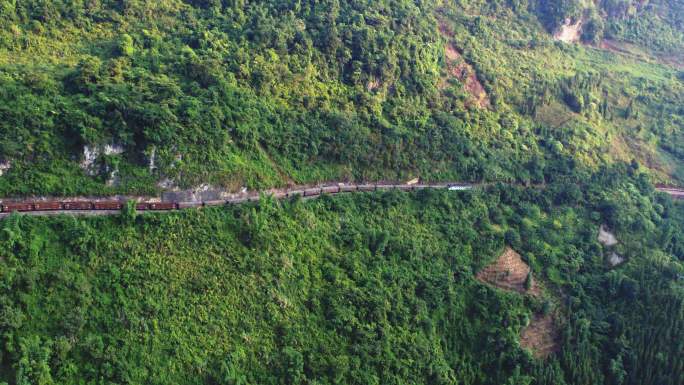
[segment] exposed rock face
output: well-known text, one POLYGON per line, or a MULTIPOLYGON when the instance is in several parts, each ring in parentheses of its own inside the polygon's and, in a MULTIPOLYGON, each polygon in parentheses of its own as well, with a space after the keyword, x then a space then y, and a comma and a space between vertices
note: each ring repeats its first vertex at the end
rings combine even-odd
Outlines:
POLYGON ((148 167, 150 172, 154 171, 157 168, 156 163, 156 148, 157 147, 153 146, 150 153, 148 167))
POLYGON ((598 241, 602 244, 606 246, 613 246, 619 243, 615 235, 611 232, 609 230, 605 225, 601 225, 599 231, 598 237, 598 241))
MULTIPOLYGON (((203 184, 193 189, 162 192, 162 201, 198 202, 215 200, 226 199, 236 194, 234 194, 222 189, 218 189, 208 184, 203 184)), ((170 181, 173 189, 173 181, 170 181)))
POLYGON ((107 186, 113 187, 114 186, 118 186, 120 183, 120 178, 118 174, 118 170, 113 170, 110 177, 106 182, 107 186))
POLYGON ((625 259, 625 258, 614 252, 613 251, 610 255, 608 260, 611 266, 614 267, 624 263, 625 259))
POLYGON ((568 43, 573 43, 579 41, 582 33, 582 20, 580 19, 573 23, 571 19, 566 19, 564 24, 560 28, 554 35, 554 39, 568 43))
POLYGON ((90 175, 94 175, 95 173, 93 169, 93 165, 99 156, 99 151, 96 149, 86 145, 83 150, 83 160, 80 165, 82 169, 86 171, 90 175))
POLYGON ((0 162, 0 176, 1 176, 7 171, 11 168, 11 163, 8 161, 4 161, 6 162, 0 162))
POLYGON ((83 153, 83 160, 80 165, 82 169, 86 171, 91 176, 97 175, 98 171, 94 166, 96 161, 102 155, 114 155, 123 153, 124 149, 121 145, 113 144, 108 144, 102 147, 88 146, 84 146, 83 153))
POLYGON ((166 178, 157 183, 157 186, 163 189, 176 189, 177 187, 175 183, 172 179, 168 178, 166 178))

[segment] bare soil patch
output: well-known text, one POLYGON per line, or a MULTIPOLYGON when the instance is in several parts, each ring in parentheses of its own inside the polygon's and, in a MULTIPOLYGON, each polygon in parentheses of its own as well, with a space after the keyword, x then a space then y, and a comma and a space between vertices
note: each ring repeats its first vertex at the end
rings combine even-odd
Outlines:
POLYGON ((520 339, 520 344, 522 348, 530 350, 536 358, 546 358, 553 353, 559 350, 559 346, 558 342, 560 336, 553 316, 550 314, 545 316, 539 315, 534 318, 526 328, 522 331, 520 339))
POLYGON ((568 43, 579 42, 582 30, 582 19, 578 20, 574 23, 569 18, 554 35, 554 39, 568 43))
POLYGON ((504 290, 515 291, 519 293, 540 296, 541 292, 539 285, 533 279, 529 290, 525 288, 525 282, 530 271, 529 266, 524 262, 519 254, 510 248, 508 246, 501 256, 492 264, 480 271, 477 275, 477 279, 483 282, 504 290))
MULTIPOLYGON (((500 257, 493 263, 478 273, 476 278, 480 281, 507 291, 513 291, 523 294, 527 294, 537 297, 541 297, 541 287, 533 279, 529 291, 525 287, 525 282, 530 271, 529 267, 522 259, 520 255, 508 246, 500 257)), ((544 359, 558 350, 559 333, 553 315, 534 315, 529 325, 521 331, 520 342, 522 348, 531 350, 535 358, 544 359)))
POLYGON ((439 27, 440 32, 448 41, 445 48, 446 66, 446 76, 440 80, 439 88, 444 89, 447 85, 449 79, 456 78, 462 83, 466 92, 471 96, 470 105, 474 105, 480 108, 487 108, 491 105, 487 92, 478 78, 476 72, 473 67, 464 60, 461 53, 451 40, 454 32, 444 23, 440 22, 439 27))

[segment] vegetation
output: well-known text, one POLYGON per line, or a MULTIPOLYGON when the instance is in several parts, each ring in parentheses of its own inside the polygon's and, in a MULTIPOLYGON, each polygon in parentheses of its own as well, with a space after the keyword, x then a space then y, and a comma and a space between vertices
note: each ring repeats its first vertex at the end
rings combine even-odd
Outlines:
POLYGON ((125 213, 122 217, 80 218, 68 217, 44 218, 13 216, 1 223, 0 262, 2 317, 2 349, 0 378, 10 383, 179 383, 344 383, 348 384, 443 383, 476 384, 681 384, 682 379, 683 317, 684 210, 662 194, 654 194, 642 177, 627 181, 611 170, 594 178, 586 192, 571 199, 562 195, 565 185, 551 185, 548 191, 493 186, 489 191, 356 194, 310 201, 262 201, 258 204, 180 212, 166 215, 125 213), (500 254, 511 231, 527 241, 517 246, 546 290, 543 299, 502 291, 479 282, 474 275, 500 254), (559 314, 562 350, 546 360, 538 360, 518 345, 520 331, 539 312, 559 314), (598 225, 607 221, 622 241, 617 250, 629 259, 624 266, 612 268, 605 261, 610 250, 597 242, 598 225))
MULTIPOLYGON (((419 175, 429 179, 532 181, 553 168, 558 154, 577 156, 578 166, 592 169, 618 161, 636 161, 652 171, 654 181, 682 181, 682 81, 675 67, 656 64, 657 59, 645 53, 637 58, 582 46, 555 43, 545 25, 581 11, 571 2, 496 1, 465 1, 457 2, 392 0, 360 2, 222 1, 78 1, 0 1, 0 162, 11 166, 0 178, 0 195, 154 192, 157 182, 187 187, 205 183, 236 189, 245 186, 253 188, 336 179, 395 179, 419 175), (491 99, 491 108, 474 108, 460 79, 446 70, 445 47, 450 44, 463 54, 491 99), (107 144, 123 151, 104 151, 107 144), (93 160, 83 154, 87 145, 93 160), (562 8, 547 9, 552 2, 562 8)), ((614 11, 624 3, 603 2, 599 14, 612 38, 652 46, 630 36, 633 23, 661 23, 647 29, 662 40, 660 52, 678 52, 682 40, 678 5, 659 1, 631 13, 614 11), (664 19, 648 16, 654 13, 671 15, 664 19)))
POLYGON ((0 196, 155 193, 164 188, 209 184, 234 190, 333 180, 427 179, 494 182, 470 191, 391 192, 289 200, 159 214, 138 212, 130 201, 118 216, 93 218, 9 216, 0 222, 0 384, 352 384, 679 385, 684 383, 684 207, 654 190, 653 183, 684 184, 684 45, 681 1, 395 0, 340 1, 230 0, 0 0, 0 196), (522 290, 506 291, 475 278, 508 247, 515 249, 522 290), (617 234, 618 245, 605 246, 596 238, 600 225, 617 234), (572 44, 553 37, 570 27, 572 44))
POLYGON ((684 27, 681 16, 684 11, 682 3, 677 1, 657 0, 636 1, 628 0, 609 0, 593 1, 571 0, 562 0, 552 2, 538 1, 531 4, 541 21, 549 30, 554 31, 565 25, 581 20, 585 26, 582 37, 585 42, 594 43, 600 42, 604 37, 636 43, 657 51, 666 52, 675 52, 684 46, 684 27))

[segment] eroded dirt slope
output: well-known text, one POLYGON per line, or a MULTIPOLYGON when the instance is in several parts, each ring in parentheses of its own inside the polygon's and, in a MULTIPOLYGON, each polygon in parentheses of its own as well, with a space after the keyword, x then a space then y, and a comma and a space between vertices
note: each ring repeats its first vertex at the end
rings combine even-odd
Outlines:
POLYGON ((441 79, 439 87, 442 89, 446 87, 449 79, 458 79, 463 85, 464 89, 470 96, 469 104, 482 108, 488 108, 490 105, 490 99, 484 87, 477 77, 477 74, 473 66, 466 62, 459 50, 452 41, 453 32, 445 23, 441 22, 439 26, 440 33, 448 41, 445 47, 446 69, 446 76, 441 79))

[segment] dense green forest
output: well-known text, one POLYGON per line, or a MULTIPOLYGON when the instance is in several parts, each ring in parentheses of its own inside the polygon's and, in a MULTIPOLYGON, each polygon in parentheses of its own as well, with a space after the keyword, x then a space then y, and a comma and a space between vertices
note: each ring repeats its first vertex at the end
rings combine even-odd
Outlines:
POLYGON ((503 1, 384 0, 380 1, 266 1, 172 0, 154 1, 1 0, 0 11, 0 194, 6 195, 147 192, 170 186, 190 187, 204 183, 236 189, 268 187, 325 180, 395 179, 417 176, 437 180, 536 182, 558 169, 558 157, 573 156, 579 167, 595 170, 602 165, 634 161, 649 170, 655 182, 680 183, 684 178, 682 129, 684 92, 681 54, 684 50, 681 2, 677 1, 503 1), (566 20, 583 19, 582 44, 554 42, 553 34, 566 20), (481 109, 472 103, 472 84, 489 103, 481 109), (459 70, 465 62, 472 70, 468 82, 459 70))
POLYGON ((559 182, 543 190, 500 186, 465 192, 427 190, 411 193, 391 192, 284 201, 264 200, 257 204, 160 214, 141 214, 130 210, 117 217, 86 218, 13 216, 0 223, 0 272, 1 332, 0 379, 12 384, 130 383, 163 384, 554 384, 678 385, 684 381, 684 208, 663 194, 654 193, 645 175, 625 177, 621 171, 603 170, 574 190, 559 182), (475 273, 497 257, 506 244, 518 249, 544 288, 543 297, 533 297, 494 289, 474 279, 475 273), (544 361, 519 345, 520 332, 538 313, 555 315, 559 350, 544 361), (598 225, 609 224, 621 241, 611 248, 597 242, 598 225), (614 268, 607 262, 610 252, 619 251, 628 261, 614 268))
MULTIPOLYGON (((131 201, 119 215, 92 217, 10 215, 0 221, 0 385, 105 384, 382 384, 537 385, 684 385, 684 205, 654 190, 654 184, 684 185, 684 2, 675 0, 0 0, 0 197, 154 194, 166 189, 214 186, 233 191, 329 181, 429 180, 487 182, 467 191, 432 190, 355 193, 311 200, 263 198, 257 203, 155 214, 136 211, 131 201), (502 255, 516 256, 523 269, 519 290, 505 290, 478 275, 500 262, 502 255)), ((508 279, 512 272, 491 270, 495 279, 508 279)))

